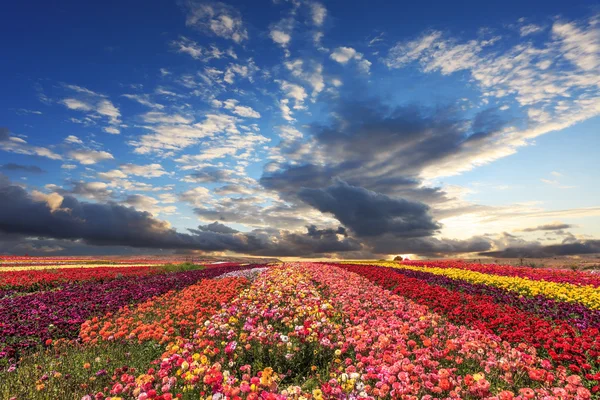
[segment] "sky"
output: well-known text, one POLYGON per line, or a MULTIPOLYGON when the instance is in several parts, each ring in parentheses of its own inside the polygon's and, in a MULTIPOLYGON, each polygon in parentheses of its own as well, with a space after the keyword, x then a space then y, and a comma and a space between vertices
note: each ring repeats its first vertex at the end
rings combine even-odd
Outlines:
POLYGON ((171 253, 319 258, 460 257, 540 257, 600 253, 600 131, 600 4, 596 1, 465 1, 459 6, 440 0, 404 4, 378 0, 352 2, 336 1, 267 0, 227 2, 134 0, 125 2, 13 2, 4 7, 5 22, 0 26, 0 88, 0 254, 79 255, 171 253))

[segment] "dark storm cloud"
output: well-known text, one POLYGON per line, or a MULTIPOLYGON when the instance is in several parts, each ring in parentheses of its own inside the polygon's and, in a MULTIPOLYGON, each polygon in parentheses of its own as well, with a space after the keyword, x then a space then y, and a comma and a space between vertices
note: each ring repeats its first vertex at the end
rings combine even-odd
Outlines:
POLYGON ((585 240, 581 241, 577 240, 559 244, 543 246, 537 243, 528 246, 516 247, 509 247, 503 250, 483 252, 479 255, 485 256, 503 258, 540 258, 556 256, 579 255, 600 253, 600 240, 585 240))
POLYGON ((336 229, 329 228, 327 229, 319 229, 314 225, 310 225, 306 227, 308 231, 307 234, 308 236, 316 238, 321 238, 326 237, 332 235, 338 235, 336 234, 342 235, 346 238, 348 236, 347 232, 345 228, 341 226, 336 229))
MULTIPOLYGON (((400 196, 409 200, 424 202, 431 205, 448 201, 448 195, 439 187, 424 187, 419 176, 427 168, 494 139, 509 121, 500 117, 496 109, 491 109, 480 112, 471 120, 463 118, 460 110, 452 108, 429 109, 415 106, 388 107, 378 98, 361 101, 341 100, 333 109, 334 117, 330 124, 311 126, 312 137, 308 144, 310 150, 298 150, 298 146, 281 147, 283 158, 295 159, 296 154, 316 154, 313 161, 304 156, 299 158, 303 162, 292 165, 282 165, 280 169, 263 175, 259 181, 266 189, 275 190, 288 200, 293 200, 301 187, 319 189, 331 185, 335 178, 340 178, 352 185, 388 195, 400 196)), ((355 96, 345 96, 345 98, 358 98, 355 96)))
POLYGON ((480 236, 473 237, 465 240, 441 239, 431 237, 415 238, 400 238, 389 235, 385 235, 381 237, 370 239, 366 239, 366 243, 371 249, 373 253, 382 255, 389 254, 418 254, 424 256, 430 256, 441 257, 454 254, 459 254, 486 251, 492 249, 492 243, 488 238, 480 236))
POLYGON ((151 214, 113 203, 101 204, 82 202, 71 196, 49 198, 39 194, 34 198, 23 188, 12 184, 4 175, 0 175, 0 252, 38 253, 63 252, 69 250, 81 254, 87 252, 98 254, 98 250, 88 246, 106 246, 122 255, 124 247, 151 249, 156 252, 165 249, 183 249, 209 251, 228 251, 247 254, 277 256, 321 256, 329 253, 361 250, 361 244, 356 240, 346 237, 339 238, 337 234, 344 232, 343 228, 333 229, 318 229, 312 226, 303 234, 280 230, 256 230, 244 234, 215 221, 196 230, 190 230, 190 234, 180 233, 171 228, 163 221, 153 218, 151 214))
POLYGON ((351 229, 358 237, 365 237, 381 235, 387 233, 403 237, 419 237, 433 235, 440 227, 429 213, 429 207, 422 203, 409 201, 401 198, 394 198, 359 187, 352 186, 342 181, 337 181, 334 185, 321 189, 304 188, 299 192, 298 197, 305 202, 324 213, 331 213, 346 227, 351 229))
POLYGON ((0 231, 6 233, 60 239, 80 239, 89 244, 100 245, 119 245, 133 247, 183 249, 200 249, 210 251, 218 251, 230 249, 241 251, 245 250, 245 242, 236 236, 226 237, 213 232, 205 232, 201 235, 192 235, 179 233, 172 229, 164 222, 153 218, 151 214, 112 203, 100 204, 81 202, 71 196, 65 196, 58 208, 52 210, 46 202, 34 199, 21 187, 8 184, 6 178, 0 185, 0 231))
POLYGON ((252 253, 254 255, 280 257, 290 256, 303 257, 325 257, 332 254, 338 254, 342 257, 348 252, 360 252, 364 249, 360 241, 350 237, 344 237, 340 238, 337 234, 338 229, 329 229, 331 228, 320 229, 309 226, 306 234, 297 233, 272 229, 255 230, 251 232, 251 236, 256 243, 260 243, 262 248, 257 247, 252 253))
POLYGON ((202 225, 198 227, 199 230, 204 231, 222 233, 235 233, 239 232, 239 231, 216 221, 214 222, 206 225, 202 225))
POLYGON ((298 200, 324 213, 332 214, 355 237, 361 240, 363 254, 382 255, 386 254, 415 253, 433 256, 488 251, 495 247, 491 238, 477 237, 465 240, 451 240, 433 237, 442 226, 432 216, 442 217, 470 211, 481 206, 461 205, 460 211, 450 207, 436 207, 453 199, 440 187, 426 187, 420 177, 424 170, 478 147, 487 145, 495 140, 509 122, 494 107, 480 112, 471 119, 464 118, 462 110, 450 107, 431 109, 415 106, 388 107, 379 99, 370 98, 363 101, 352 101, 361 96, 343 96, 331 111, 334 116, 329 124, 310 126, 311 138, 303 145, 285 145, 280 148, 282 157, 297 162, 283 165, 261 176, 260 183, 264 188, 278 192, 284 199, 292 203, 299 204, 298 200))
POLYGON ((44 173, 45 171, 40 168, 40 167, 32 165, 24 165, 13 163, 9 163, 1 166, 0 165, 0 170, 7 171, 17 171, 33 173, 44 173))
POLYGON ((331 125, 313 127, 316 140, 325 147, 333 160, 341 160, 350 168, 359 168, 366 165, 368 171, 376 173, 376 178, 381 179, 396 176, 416 176, 425 165, 455 151, 465 139, 465 123, 448 110, 427 110, 412 106, 391 108, 376 100, 371 99, 365 102, 341 102, 336 109, 337 117, 331 125), (395 161, 391 170, 390 160, 395 161))
POLYGON ((520 230, 523 232, 547 231, 557 231, 574 227, 573 225, 564 223, 549 223, 551 224, 546 224, 535 227, 527 228, 520 230))
POLYGON ((503 129, 507 125, 507 120, 501 116, 497 108, 489 108, 491 109, 484 110, 478 113, 474 118, 471 125, 471 133, 466 140, 466 142, 474 142, 486 138, 503 129))

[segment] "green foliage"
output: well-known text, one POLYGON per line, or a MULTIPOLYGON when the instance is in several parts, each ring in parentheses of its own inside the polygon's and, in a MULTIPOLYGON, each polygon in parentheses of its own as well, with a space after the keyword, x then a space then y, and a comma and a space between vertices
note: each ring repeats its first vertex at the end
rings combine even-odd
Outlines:
POLYGON ((184 262, 186 263, 174 264, 167 264, 157 267, 165 272, 170 273, 175 272, 179 272, 195 270, 201 270, 207 268, 203 265, 195 264, 196 263, 184 262))

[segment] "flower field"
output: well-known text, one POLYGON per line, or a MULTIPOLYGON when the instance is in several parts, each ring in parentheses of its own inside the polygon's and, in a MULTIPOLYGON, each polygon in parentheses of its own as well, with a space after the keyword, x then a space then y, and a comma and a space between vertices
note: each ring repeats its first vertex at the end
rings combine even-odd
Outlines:
POLYGON ((42 274, 17 281, 14 274, 3 278, 5 294, 0 303, 0 399, 205 399, 209 400, 358 399, 600 399, 600 283, 597 276, 588 273, 465 263, 460 261, 414 262, 287 263, 272 265, 215 264, 209 268, 170 272, 144 267, 119 267, 121 275, 102 269, 67 269, 54 277, 42 274))

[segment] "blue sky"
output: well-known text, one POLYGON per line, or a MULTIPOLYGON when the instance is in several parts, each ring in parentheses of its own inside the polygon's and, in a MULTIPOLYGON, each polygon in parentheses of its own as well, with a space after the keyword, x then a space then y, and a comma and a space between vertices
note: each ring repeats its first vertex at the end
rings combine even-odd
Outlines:
POLYGON ((203 1, 63 2, 58 6, 40 2, 19 2, 8 5, 0 32, 4 54, 0 74, 4 96, 0 96, 0 170, 6 205, 14 201, 16 187, 39 213, 39 220, 62 218, 64 231, 45 230, 32 224, 15 227, 8 219, 18 208, 5 207, 6 221, 0 217, 0 252, 58 254, 163 250, 311 257, 363 257, 402 254, 430 256, 474 254, 558 254, 579 255, 597 249, 600 217, 597 150, 600 146, 600 17, 597 1, 465 2, 459 7, 440 0, 406 6, 378 0, 369 2, 315 1, 204 2, 203 1), (67 223, 71 200, 107 214, 123 212, 175 241, 146 242, 117 237, 118 225, 107 226, 102 238, 87 236, 79 228, 94 221, 91 212, 67 223))

